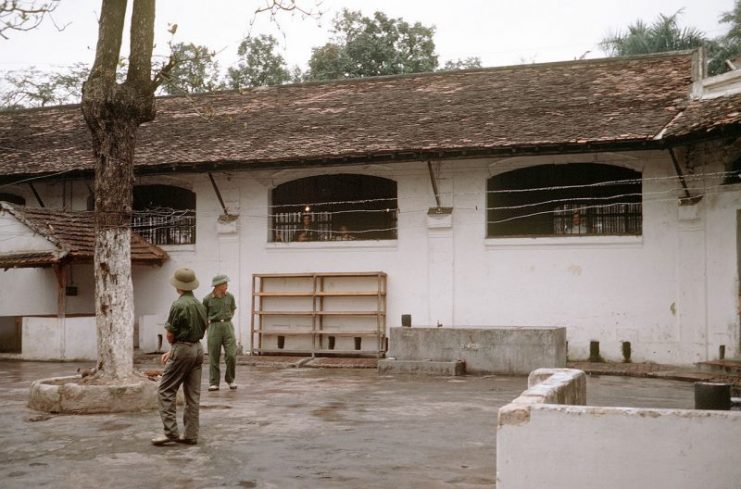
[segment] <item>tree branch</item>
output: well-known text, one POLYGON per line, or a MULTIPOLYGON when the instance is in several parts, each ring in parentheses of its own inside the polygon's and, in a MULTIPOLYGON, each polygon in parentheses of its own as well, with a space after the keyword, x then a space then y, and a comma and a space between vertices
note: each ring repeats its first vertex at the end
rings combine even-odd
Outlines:
POLYGON ((33 0, 29 2, 21 3, 17 0, 0 0, 0 38, 10 39, 4 32, 9 30, 18 31, 28 31, 37 27, 43 20, 47 14, 51 14, 58 6, 59 0, 48 0, 38 4, 33 0))

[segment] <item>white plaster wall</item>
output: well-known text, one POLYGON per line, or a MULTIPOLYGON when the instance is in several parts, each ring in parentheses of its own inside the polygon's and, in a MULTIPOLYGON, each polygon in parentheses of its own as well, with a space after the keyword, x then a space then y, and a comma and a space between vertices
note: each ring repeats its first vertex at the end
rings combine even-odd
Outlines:
POLYGON ((89 316, 85 317, 67 317, 62 320, 65 335, 64 340, 64 355, 63 359, 68 361, 81 360, 86 360, 93 361, 97 359, 96 320, 94 316, 89 316))
MULTIPOLYGON (((704 348, 695 338, 682 336, 677 310, 704 310, 704 304, 680 303, 688 284, 680 284, 678 274, 687 259, 694 261, 703 248, 679 250, 676 199, 678 192, 672 192, 678 185, 675 180, 654 180, 672 175, 671 163, 667 155, 651 152, 613 155, 531 158, 497 162, 470 168, 462 182, 469 181, 465 187, 456 189, 456 195, 465 191, 481 193, 476 202, 455 203, 456 257, 455 325, 559 325, 568 327, 569 358, 587 358, 590 340, 600 341, 602 356, 609 360, 622 360, 621 341, 631 341, 634 360, 650 360, 668 363, 689 363, 702 359, 704 348), (485 182, 490 175, 528 165, 546 163, 606 162, 640 170, 645 177, 643 235, 639 237, 598 237, 485 239, 485 182)), ((698 324, 690 321, 693 330, 698 324)))
POLYGON ((741 245, 737 238, 737 229, 741 224, 738 217, 741 206, 741 183, 736 185, 720 188, 717 194, 708 195, 706 205, 708 212, 706 232, 707 236, 707 289, 708 305, 707 309, 708 345, 708 356, 712 358, 718 354, 720 345, 725 345, 726 356, 738 358, 741 354, 741 326, 739 320, 739 295, 741 291, 739 287, 738 262, 741 245))
POLYGON ((607 407, 564 406, 546 404, 531 406, 529 419, 517 424, 507 424, 499 427, 497 437, 497 489, 530 489, 534 488, 567 489, 598 487, 605 489, 645 488, 650 489, 735 489, 741 480, 741 466, 736 448, 741 434, 741 412, 725 411, 613 408, 607 407))
POLYGON ((27 269, 16 269, 0 270, 0 315, 7 316, 42 315, 47 314, 57 316, 57 279, 52 269, 29 268, 27 269))
POLYGON ((94 317, 69 317, 61 319, 56 317, 32 317, 23 317, 22 326, 22 351, 19 358, 26 360, 95 360, 97 356, 96 329, 94 317))
POLYGON ((40 236, 23 224, 16 218, 7 211, 0 209, 0 253, 9 253, 17 250, 34 251, 54 251, 58 248, 45 238, 40 236))
MULTIPOLYGON (((587 358, 590 340, 600 341, 602 357, 620 362, 622 341, 632 342, 633 360, 685 364, 717 357, 718 345, 726 344, 726 357, 738 356, 736 209, 740 208, 741 190, 738 185, 709 196, 691 209, 678 208, 679 186, 667 152, 634 152, 630 153, 531 158, 466 160, 434 162, 443 207, 454 207, 450 225, 440 225, 426 213, 435 203, 426 162, 214 174, 229 213, 240 216, 232 226, 219 225, 218 218, 223 212, 206 173, 142 178, 136 183, 163 183, 189 188, 197 194, 197 244, 166 247, 171 259, 160 268, 134 267, 136 316, 165 315, 176 295, 167 279, 181 266, 193 267, 202 285, 194 292, 199 299, 209 292, 211 276, 226 272, 238 305, 235 321, 238 339, 244 350, 250 349, 251 274, 382 270, 388 274, 387 326, 399 326, 401 314, 412 314, 414 326, 441 324, 445 327, 516 326, 566 326, 570 358, 587 358), (644 235, 637 237, 588 237, 517 239, 486 239, 486 179, 494 174, 536 163, 597 162, 626 166, 644 172, 644 235), (268 209, 271 189, 286 181, 327 172, 368 174, 397 181, 399 210, 397 240, 289 243, 268 243, 268 209)), ((56 312, 53 273, 41 270, 13 270, 0 272, 0 315, 56 312)), ((68 307, 83 312, 92 305, 92 291, 80 285, 80 298, 68 298, 68 307)), ((83 208, 87 190, 79 183, 65 200, 78 210, 83 208)), ((50 202, 61 204, 62 185, 38 186, 53 193, 50 202)))

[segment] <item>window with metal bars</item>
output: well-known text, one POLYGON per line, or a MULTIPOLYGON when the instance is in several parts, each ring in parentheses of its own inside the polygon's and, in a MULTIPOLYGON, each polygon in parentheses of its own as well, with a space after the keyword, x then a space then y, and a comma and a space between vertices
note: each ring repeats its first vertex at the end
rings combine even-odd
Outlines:
POLYGON ((179 187, 164 185, 142 185, 134 187, 133 193, 133 205, 132 230, 136 232, 149 242, 156 245, 171 245, 194 244, 196 240, 196 196, 192 191, 179 187))
POLYGON ((380 240, 397 239, 397 186, 395 181, 379 177, 353 174, 337 174, 308 177, 284 183, 275 188, 271 195, 269 240, 276 242, 368 240, 380 240))
POLYGON ((576 163, 559 165, 540 165, 511 171, 491 177, 487 183, 487 237, 587 236, 592 235, 641 235, 642 225, 641 172, 611 165, 576 163))

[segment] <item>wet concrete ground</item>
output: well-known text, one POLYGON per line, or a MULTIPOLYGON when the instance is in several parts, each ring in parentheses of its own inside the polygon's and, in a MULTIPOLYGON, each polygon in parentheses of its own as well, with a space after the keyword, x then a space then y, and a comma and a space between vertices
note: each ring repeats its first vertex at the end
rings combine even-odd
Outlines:
MULTIPOLYGON (((441 378, 409 377, 379 377, 373 369, 281 369, 238 366, 238 391, 207 392, 204 373, 199 446, 153 447, 149 440, 162 431, 158 413, 71 416, 43 414, 26 408, 29 384, 35 379, 74 373, 79 364, 0 361, 0 487, 6 489, 46 487, 57 488, 204 488, 217 487, 281 489, 300 488, 471 488, 494 487, 496 411, 526 388, 526 378, 501 376, 441 378)), ((693 384, 676 381, 614 377, 589 377, 588 385, 589 404, 598 405, 692 408, 693 384)))

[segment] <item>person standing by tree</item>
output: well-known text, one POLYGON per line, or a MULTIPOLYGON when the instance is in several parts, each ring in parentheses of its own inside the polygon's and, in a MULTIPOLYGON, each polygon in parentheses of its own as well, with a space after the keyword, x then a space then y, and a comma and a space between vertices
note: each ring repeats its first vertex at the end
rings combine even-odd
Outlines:
POLYGON ((203 351, 200 341, 203 337, 208 326, 205 308, 194 296, 192 291, 198 287, 199 283, 194 272, 186 267, 176 270, 170 282, 176 289, 179 297, 171 306, 167 322, 165 326, 167 339, 171 346, 170 351, 163 354, 161 359, 165 367, 160 383, 159 392, 160 415, 164 426, 164 434, 151 440, 152 444, 158 446, 174 443, 197 444, 199 429, 199 409, 203 356, 203 351), (184 435, 179 437, 176 413, 176 394, 182 383, 185 398, 184 425, 184 435))
POLYGON ((212 281, 213 291, 203 299, 203 304, 206 308, 209 326, 208 341, 209 365, 209 391, 214 391, 219 389, 221 373, 219 368, 222 345, 224 349, 226 370, 224 378, 229 388, 233 390, 237 388, 235 381, 236 353, 236 341, 233 326, 231 320, 236 309, 236 303, 233 295, 227 292, 229 277, 220 273, 214 277, 212 281))

